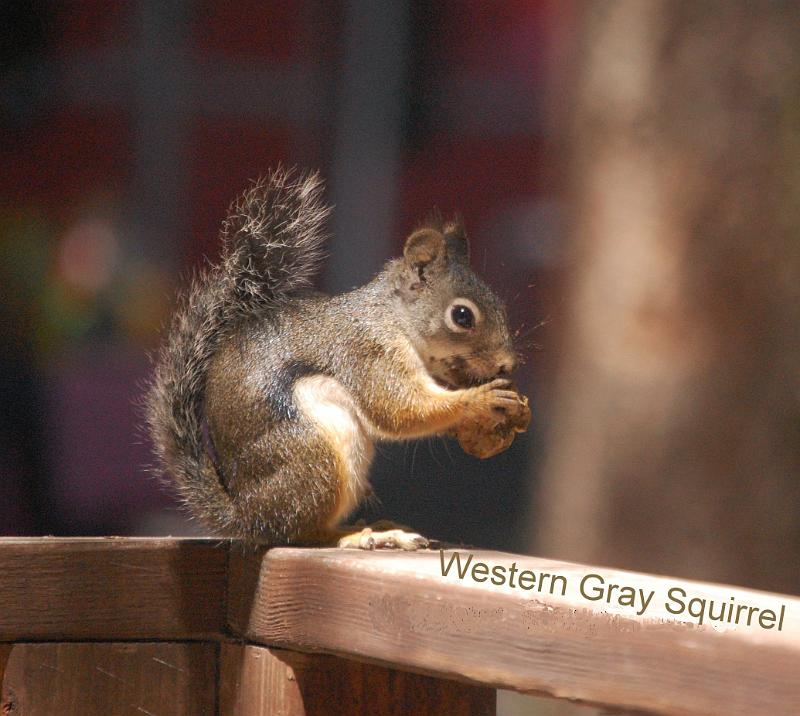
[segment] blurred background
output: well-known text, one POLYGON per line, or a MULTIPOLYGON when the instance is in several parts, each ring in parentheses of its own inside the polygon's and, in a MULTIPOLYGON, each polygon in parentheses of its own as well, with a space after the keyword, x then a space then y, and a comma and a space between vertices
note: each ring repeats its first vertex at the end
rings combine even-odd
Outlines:
POLYGON ((473 263, 506 300, 525 363, 517 382, 532 399, 534 426, 503 455, 481 463, 441 439, 380 448, 372 478, 379 501, 356 516, 390 517, 443 540, 794 593, 800 593, 800 7, 794 2, 578 2, 574 0, 278 2, 202 0, 26 1, 0 3, 0 535, 192 534, 195 529, 149 472, 150 449, 136 408, 177 289, 194 268, 218 257, 218 230, 229 203, 249 182, 279 162, 322 170, 333 211, 330 260, 319 285, 334 292, 366 281, 432 208, 463 214, 473 247, 473 263))
MULTIPOLYGON (((176 291, 194 268, 219 256, 218 229, 232 199, 277 162, 321 170, 333 205, 331 257, 320 285, 331 292, 363 284, 401 248, 404 237, 433 209, 462 213, 472 238, 474 262, 506 298, 528 362, 522 382, 530 392, 551 357, 531 353, 549 309, 539 295, 558 277, 561 209, 547 163, 543 95, 553 11, 543 3, 325 2, 306 0, 294 3, 138 0, 134 2, 34 2, 2 3, 2 72, 0 76, 0 235, 3 306, 0 527, 4 534, 179 534, 191 529, 167 494, 146 469, 152 458, 136 407, 176 291)), ((379 500, 362 515, 368 519, 390 515, 447 540, 522 550, 529 490, 532 435, 519 439, 510 452, 484 465, 439 440, 382 448, 374 479, 379 500)))

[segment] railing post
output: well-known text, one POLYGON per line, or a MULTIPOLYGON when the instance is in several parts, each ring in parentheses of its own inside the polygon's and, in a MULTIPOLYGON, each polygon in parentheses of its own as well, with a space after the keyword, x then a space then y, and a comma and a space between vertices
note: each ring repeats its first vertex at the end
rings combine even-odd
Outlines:
POLYGON ((404 713, 419 716, 489 716, 496 712, 496 691, 492 688, 421 675, 320 654, 310 654, 250 645, 224 643, 220 658, 220 716, 322 716, 332 713, 344 713, 354 716, 379 716, 404 713))

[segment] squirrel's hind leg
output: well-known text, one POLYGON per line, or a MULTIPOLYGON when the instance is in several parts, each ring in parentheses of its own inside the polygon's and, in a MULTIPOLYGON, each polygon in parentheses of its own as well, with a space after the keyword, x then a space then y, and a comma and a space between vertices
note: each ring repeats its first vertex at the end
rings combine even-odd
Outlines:
POLYGON ((383 548, 413 551, 428 545, 428 541, 420 535, 394 525, 357 528, 337 527, 338 522, 350 513, 368 489, 367 473, 373 452, 372 441, 353 396, 341 382, 330 376, 318 374, 299 378, 294 387, 294 401, 303 416, 323 440, 334 457, 339 483, 339 496, 336 509, 331 516, 327 533, 319 536, 316 541, 346 548, 372 549, 383 548))
POLYGON ((367 475, 374 451, 373 441, 364 426, 355 401, 350 393, 342 383, 333 377, 321 374, 301 377, 295 384, 293 390, 293 400, 307 425, 325 445, 331 457, 331 465, 338 481, 338 496, 334 512, 327 517, 327 523, 332 530, 336 530, 336 525, 354 509, 369 490, 367 475))

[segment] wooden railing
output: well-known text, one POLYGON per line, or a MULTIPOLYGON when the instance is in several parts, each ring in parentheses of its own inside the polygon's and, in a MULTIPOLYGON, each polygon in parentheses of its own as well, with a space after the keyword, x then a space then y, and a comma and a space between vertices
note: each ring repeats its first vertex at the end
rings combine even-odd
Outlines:
POLYGON ((622 711, 668 714, 771 715, 800 713, 800 600, 786 596, 500 553, 457 550, 404 553, 284 548, 252 552, 235 543, 178 539, 0 539, 0 675, 2 682, 1 714, 135 714, 170 715, 429 714, 493 714, 496 687, 602 705, 622 711), (704 619, 724 604, 723 622, 697 624, 702 600, 704 619))

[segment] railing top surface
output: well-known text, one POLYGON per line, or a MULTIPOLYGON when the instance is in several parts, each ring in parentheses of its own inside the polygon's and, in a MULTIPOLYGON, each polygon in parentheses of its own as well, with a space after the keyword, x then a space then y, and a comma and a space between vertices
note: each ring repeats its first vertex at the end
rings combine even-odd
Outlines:
POLYGON ((156 640, 244 638, 250 642, 301 650, 327 652, 446 677, 624 707, 675 713, 797 713, 800 709, 800 598, 741 588, 496 552, 466 549, 405 553, 286 548, 255 551, 221 540, 154 538, 0 538, 0 641, 152 639, 156 640), (690 599, 703 600, 706 619, 710 603, 739 612, 739 623, 697 624, 698 616, 669 613, 669 589, 687 605, 690 599))

